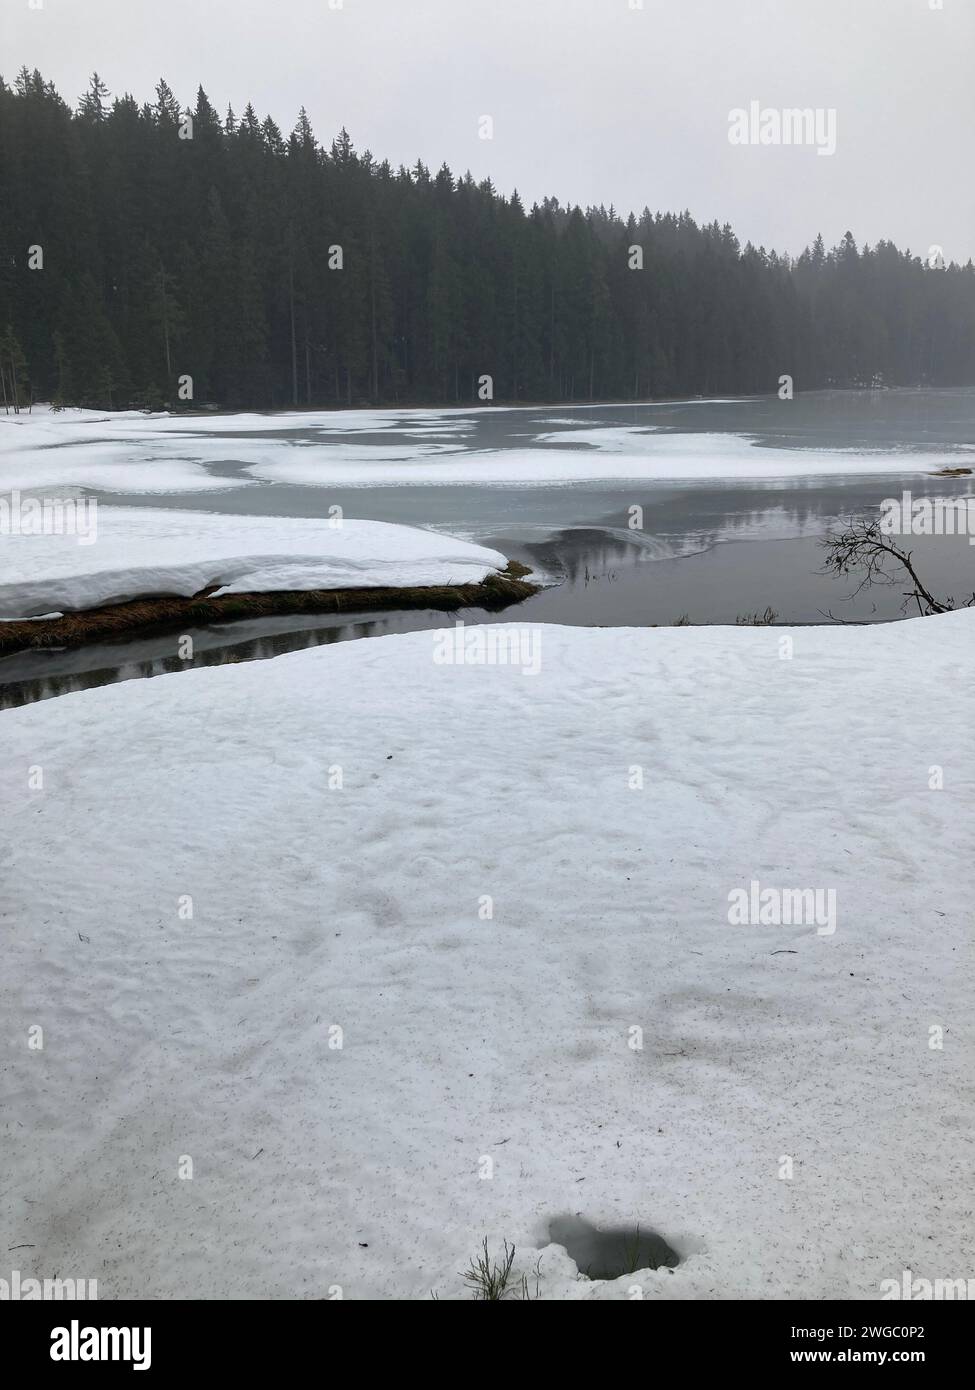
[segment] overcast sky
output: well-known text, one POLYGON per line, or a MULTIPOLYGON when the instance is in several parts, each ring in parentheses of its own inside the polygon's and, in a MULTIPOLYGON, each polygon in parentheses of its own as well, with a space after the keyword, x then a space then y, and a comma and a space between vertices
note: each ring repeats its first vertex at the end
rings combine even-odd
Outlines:
POLYGON ((252 102, 288 132, 304 103, 318 137, 327 143, 344 123, 357 146, 397 165, 416 161, 492 178, 502 193, 517 187, 527 205, 549 193, 566 202, 614 204, 621 211, 689 209, 699 221, 730 221, 742 240, 796 253, 821 230, 831 244, 849 228, 860 244, 886 237, 923 255, 937 243, 949 259, 975 258, 975 0, 885 0, 642 0, 558 0, 0 0, 0 70, 9 83, 22 63, 40 69, 73 104, 96 68, 115 95, 127 90, 145 101, 162 75, 185 104, 201 82, 218 111, 252 102), (731 145, 728 112, 754 101, 764 108, 808 107, 836 110, 836 153, 821 157, 814 147, 731 145), (494 139, 479 139, 479 118, 493 117, 494 139))

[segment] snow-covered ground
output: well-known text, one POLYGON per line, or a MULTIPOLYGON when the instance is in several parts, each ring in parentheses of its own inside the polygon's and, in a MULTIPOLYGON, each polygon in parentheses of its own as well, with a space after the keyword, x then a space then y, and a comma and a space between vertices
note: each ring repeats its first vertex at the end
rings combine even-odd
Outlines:
POLYGON ((191 596, 212 585, 219 585, 219 593, 472 584, 507 566, 507 559, 497 551, 425 529, 365 520, 226 515, 205 512, 100 506, 92 513, 74 512, 77 534, 0 535, 0 618, 9 619, 86 608, 137 597, 160 595, 191 596))
POLYGON ((972 611, 874 628, 648 630, 492 627, 531 661, 451 665, 443 639, 427 631, 89 691, 4 713, 0 764, 5 1126, 0 1225, 22 1275, 98 1278, 100 1297, 346 1296, 464 1296, 460 1274, 486 1234, 494 1254, 507 1238, 544 1298, 656 1298, 879 1298, 884 1279, 974 1275, 970 1176, 975 1155, 970 826, 975 782, 972 611), (683 1257, 679 1268, 590 1284, 547 1236, 548 1220, 561 1214, 658 1230, 683 1257), (751 885, 835 893, 834 930, 729 921, 729 895, 751 885))
MULTIPOLYGON (((177 415, 73 410, 56 413, 38 406, 33 415, 0 416, 0 490, 88 486, 109 491, 158 493, 224 489, 258 481, 330 487, 449 484, 559 485, 568 481, 752 479, 763 480, 817 476, 932 472, 944 466, 973 466, 975 450, 940 447, 929 450, 792 448, 763 446, 747 433, 678 433, 648 426, 587 427, 592 408, 577 408, 578 429, 525 432, 533 447, 475 449, 468 444, 477 410, 306 411, 232 415, 177 415), (244 465, 246 477, 211 471, 225 464, 244 465), (369 442, 351 442, 355 435, 369 436, 369 442)), ((562 406, 543 422, 551 426, 573 421, 572 408, 562 406)))

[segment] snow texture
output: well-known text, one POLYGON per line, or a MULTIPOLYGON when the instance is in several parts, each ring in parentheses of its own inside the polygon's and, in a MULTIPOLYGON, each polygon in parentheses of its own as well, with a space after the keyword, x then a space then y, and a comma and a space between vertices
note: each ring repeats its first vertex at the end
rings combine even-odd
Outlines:
POLYGON ((6 1128, 0 1222, 23 1274, 97 1277, 100 1297, 348 1297, 466 1297, 460 1275, 486 1235, 494 1254, 506 1238, 543 1298, 610 1298, 879 1298, 883 1279, 970 1275, 974 1048, 970 966, 973 871, 963 832, 971 820, 975 739, 971 710, 975 612, 865 628, 626 630, 492 625, 479 632, 539 646, 536 676, 515 664, 445 664, 443 638, 423 631, 97 689, 3 713, 2 820, 6 1128), (678 1268, 588 1283, 546 1233, 551 1216, 658 1230, 682 1257, 678 1268), (836 930, 729 922, 729 893, 751 883, 836 891, 836 930), (26 1045, 33 1025, 44 1027, 43 1051, 26 1045))
POLYGON ((28 617, 56 610, 72 611, 138 597, 165 595, 189 597, 216 584, 220 593, 473 584, 508 564, 501 553, 438 532, 383 522, 343 519, 335 526, 328 519, 227 515, 192 511, 100 506, 96 512, 96 541, 87 545, 73 535, 0 535, 0 618, 28 617))
MULTIPOLYGON (((258 481, 330 487, 442 484, 559 485, 569 481, 751 479, 930 472, 941 467, 972 464, 973 452, 946 448, 928 450, 788 448, 761 446, 746 434, 670 432, 658 427, 585 427, 586 407, 577 411, 581 429, 533 433, 535 447, 476 450, 464 447, 476 410, 317 411, 230 415, 179 415, 73 410, 54 413, 37 406, 34 414, 0 417, 0 490, 78 486, 118 492, 172 493, 241 487, 258 481), (247 474, 214 473, 213 467, 230 464, 243 466, 247 474), (356 435, 370 436, 370 442, 349 442, 356 435), (386 434, 389 443, 376 443, 374 437, 386 434)), ((570 419, 566 406, 546 424, 570 419)))

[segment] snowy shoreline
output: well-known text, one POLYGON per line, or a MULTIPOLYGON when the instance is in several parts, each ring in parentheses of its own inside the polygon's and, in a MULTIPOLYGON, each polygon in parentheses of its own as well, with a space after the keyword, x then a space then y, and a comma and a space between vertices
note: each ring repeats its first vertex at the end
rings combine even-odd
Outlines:
POLYGON ((0 619, 0 657, 33 650, 77 648, 112 640, 143 638, 172 630, 302 614, 323 616, 338 613, 389 613, 419 609, 448 613, 475 607, 495 614, 536 593, 539 586, 529 578, 530 570, 511 560, 503 571, 489 573, 483 580, 445 584, 348 587, 317 589, 225 589, 214 594, 208 589, 186 598, 163 595, 145 596, 65 613, 54 613, 19 619, 0 619))
POLYGON ((398 588, 479 583, 509 563, 501 553, 442 533, 389 523, 360 520, 226 515, 212 512, 100 506, 94 535, 80 539, 72 533, 0 535, 0 618, 22 618, 55 611, 78 610, 155 595, 191 597, 207 588, 223 594, 353 588, 398 588))
POLYGON ((4 713, 5 965, 0 998, 9 1026, 6 1178, 0 1209, 9 1244, 32 1245, 22 1273, 97 1276, 100 1298, 281 1297, 466 1297, 461 1273, 487 1235, 493 1253, 508 1239, 543 1298, 723 1298, 880 1298, 884 1280, 971 1274, 967 1187, 975 1125, 970 1080, 975 1051, 967 970, 972 869, 957 836, 972 812, 975 739, 969 712, 975 614, 968 611, 874 628, 540 629, 539 669, 437 662, 433 632, 388 637, 95 690, 4 713), (681 1258, 678 1267, 589 1283, 546 1230, 561 1213, 659 1231, 681 1258), (755 881, 791 890, 836 890, 836 929, 729 921, 729 894, 755 881), (36 1025, 45 1029, 41 1052, 26 1043, 36 1025))
POLYGON ((196 625, 258 615, 429 607, 446 610, 475 605, 497 610, 536 591, 524 578, 529 570, 494 550, 438 532, 388 523, 359 520, 224 515, 193 511, 109 507, 87 504, 85 533, 0 535, 0 655, 31 648, 75 646, 170 625, 196 625))

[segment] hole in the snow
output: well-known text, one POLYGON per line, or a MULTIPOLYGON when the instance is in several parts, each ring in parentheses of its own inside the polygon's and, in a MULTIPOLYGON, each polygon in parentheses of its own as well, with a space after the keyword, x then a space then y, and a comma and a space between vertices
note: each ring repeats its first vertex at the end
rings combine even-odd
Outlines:
POLYGON ((643 1269, 674 1268, 680 1263, 680 1257, 660 1234, 648 1228, 623 1226, 599 1229, 578 1216, 566 1215, 551 1219, 549 1226, 549 1238, 553 1243, 563 1246, 582 1274, 590 1279, 609 1280, 643 1269))

